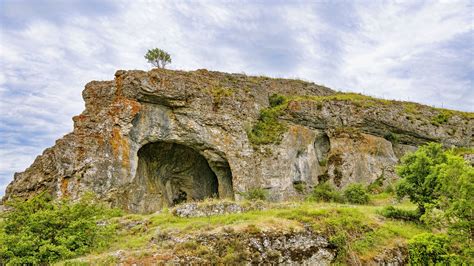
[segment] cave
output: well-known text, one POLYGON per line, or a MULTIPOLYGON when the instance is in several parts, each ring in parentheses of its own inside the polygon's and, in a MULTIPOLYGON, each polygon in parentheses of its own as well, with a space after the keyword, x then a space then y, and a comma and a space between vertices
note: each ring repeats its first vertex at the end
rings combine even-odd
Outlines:
POLYGON ((142 197, 146 205, 145 209, 150 210, 155 210, 189 201, 197 201, 209 198, 233 198, 232 179, 230 168, 227 161, 212 162, 208 162, 204 156, 194 149, 184 145, 176 143, 160 142, 145 144, 138 152, 137 180, 142 186, 142 197))

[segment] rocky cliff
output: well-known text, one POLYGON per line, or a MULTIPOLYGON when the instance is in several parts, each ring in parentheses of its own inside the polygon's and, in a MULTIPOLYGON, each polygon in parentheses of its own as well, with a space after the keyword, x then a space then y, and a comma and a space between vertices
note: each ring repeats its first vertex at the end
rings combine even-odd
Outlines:
POLYGON ((303 193, 319 182, 328 181, 341 188, 354 181, 368 184, 375 182, 389 183, 397 178, 393 168, 403 154, 428 141, 440 142, 448 146, 473 147, 474 114, 434 108, 413 103, 382 100, 357 94, 339 93, 328 88, 299 80, 277 79, 197 70, 189 72, 155 69, 150 71, 117 71, 113 81, 93 81, 87 84, 83 94, 86 107, 83 113, 74 117, 74 131, 58 140, 54 146, 45 150, 25 172, 15 174, 14 179, 7 188, 3 201, 16 197, 28 197, 46 189, 58 197, 69 196, 76 199, 89 190, 112 204, 134 212, 150 212, 188 200, 197 200, 209 197, 240 198, 240 193, 256 188, 269 190, 270 199, 276 201, 301 197, 303 193))

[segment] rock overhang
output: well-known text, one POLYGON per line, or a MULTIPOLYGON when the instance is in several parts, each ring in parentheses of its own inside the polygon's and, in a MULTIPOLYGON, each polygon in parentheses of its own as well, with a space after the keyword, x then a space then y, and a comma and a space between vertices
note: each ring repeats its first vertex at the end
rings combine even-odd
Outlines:
POLYGON ((447 124, 435 125, 429 121, 442 111, 420 105, 416 112, 407 112, 409 105, 401 102, 389 103, 359 96, 343 97, 330 89, 308 82, 231 74, 201 70, 188 72, 157 69, 150 71, 116 71, 115 81, 89 82, 82 94, 87 107, 82 114, 74 117, 74 131, 57 142, 55 146, 46 150, 25 172, 17 174, 15 180, 9 185, 4 200, 15 196, 26 197, 45 189, 60 197, 67 196, 78 199, 85 190, 93 191, 102 199, 131 211, 148 212, 160 209, 158 205, 140 195, 139 188, 131 189, 137 182, 141 148, 152 143, 171 143, 188 147, 204 158, 215 176, 232 176, 219 183, 219 196, 241 198, 239 193, 258 187, 268 189, 272 200, 281 200, 303 196, 296 185, 310 188, 323 180, 342 186, 352 182, 370 183, 384 175, 388 182, 396 178, 393 167, 402 154, 427 141, 438 141, 450 145, 472 147, 473 113, 463 114, 453 113, 447 124), (283 94, 289 101, 282 115, 276 118, 286 125, 279 142, 257 145, 250 142, 247 133, 261 119, 260 112, 269 107, 269 95, 283 94))

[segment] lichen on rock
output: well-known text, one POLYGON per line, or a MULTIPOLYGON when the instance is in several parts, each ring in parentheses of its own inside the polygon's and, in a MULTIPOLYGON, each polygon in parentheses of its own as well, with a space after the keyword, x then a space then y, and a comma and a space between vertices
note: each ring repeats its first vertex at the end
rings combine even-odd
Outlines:
POLYGON ((74 130, 56 142, 54 146, 45 150, 25 172, 15 174, 14 179, 7 188, 3 201, 16 197, 26 198, 45 190, 58 197, 66 196, 76 199, 87 191, 92 191, 101 199, 129 211, 147 213, 184 201, 200 200, 209 197, 240 199, 240 193, 257 188, 268 190, 270 200, 278 201, 302 196, 301 184, 310 188, 322 181, 329 181, 342 188, 353 182, 369 184, 383 176, 387 182, 397 178, 393 170, 399 158, 405 153, 428 141, 468 148, 472 148, 474 121, 472 113, 441 110, 412 103, 381 100, 361 95, 339 93, 325 87, 303 81, 250 76, 200 70, 187 72, 162 69, 156 69, 149 71, 117 71, 113 81, 93 81, 87 84, 83 93, 86 108, 83 113, 73 118, 74 130))

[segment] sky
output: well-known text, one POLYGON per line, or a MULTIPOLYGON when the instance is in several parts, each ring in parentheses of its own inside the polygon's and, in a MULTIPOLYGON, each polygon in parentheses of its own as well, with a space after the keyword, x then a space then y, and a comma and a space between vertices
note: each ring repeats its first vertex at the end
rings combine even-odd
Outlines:
POLYGON ((143 57, 148 49, 157 47, 168 51, 172 57, 171 69, 193 70, 203 68, 211 70, 307 80, 339 90, 358 92, 382 98, 414 101, 434 106, 474 112, 474 1, 385 1, 379 0, 333 1, 199 1, 91 0, 0 0, 0 197, 13 177, 13 173, 23 171, 44 149, 53 145, 56 140, 72 130, 72 117, 82 112, 84 105, 81 94, 85 84, 92 80, 111 80, 117 69, 151 69, 143 57))

